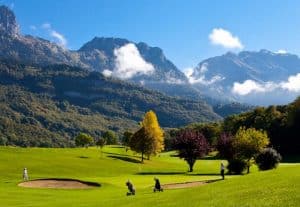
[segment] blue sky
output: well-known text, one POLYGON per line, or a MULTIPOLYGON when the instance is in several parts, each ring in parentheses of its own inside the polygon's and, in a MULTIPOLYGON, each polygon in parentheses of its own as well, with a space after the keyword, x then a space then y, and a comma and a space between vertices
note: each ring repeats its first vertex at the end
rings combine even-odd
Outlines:
POLYGON ((67 42, 61 42, 71 49, 77 49, 95 36, 116 37, 126 38, 136 42, 143 41, 152 46, 157 46, 163 49, 167 57, 181 69, 194 66, 205 58, 222 54, 228 51, 253 50, 267 49, 272 51, 285 50, 291 53, 300 54, 300 43, 299 39, 300 29, 300 1, 287 0, 283 1, 277 0, 270 1, 254 0, 249 1, 237 0, 233 1, 209 0, 130 0, 88 0, 82 1, 74 0, 0 0, 0 4, 9 5, 15 12, 23 34, 31 34, 55 41, 65 40, 67 42))

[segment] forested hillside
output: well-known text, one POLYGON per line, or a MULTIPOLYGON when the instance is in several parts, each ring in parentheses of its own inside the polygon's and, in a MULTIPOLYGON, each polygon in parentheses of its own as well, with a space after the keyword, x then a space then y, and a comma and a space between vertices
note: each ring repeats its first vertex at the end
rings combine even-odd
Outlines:
POLYGON ((180 99, 167 96, 158 92, 152 91, 135 85, 111 78, 107 78, 98 72, 90 72, 80 68, 63 65, 55 65, 44 67, 24 65, 15 63, 11 61, 0 61, 0 88, 1 110, 0 115, 1 123, 0 134, 2 143, 13 144, 25 146, 67 146, 73 143, 74 136, 81 131, 91 134, 93 136, 98 137, 106 130, 110 129, 120 133, 127 129, 132 129, 138 127, 138 123, 146 111, 153 109, 157 114, 162 127, 176 127, 194 122, 211 121, 221 119, 218 115, 213 112, 211 108, 203 102, 180 99))

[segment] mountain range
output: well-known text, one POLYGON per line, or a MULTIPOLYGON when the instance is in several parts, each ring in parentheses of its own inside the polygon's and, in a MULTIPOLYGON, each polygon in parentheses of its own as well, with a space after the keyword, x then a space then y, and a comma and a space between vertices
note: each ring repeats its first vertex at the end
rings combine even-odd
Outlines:
POLYGON ((259 105, 283 103, 291 100, 299 94, 300 88, 299 84, 300 80, 299 70, 300 60, 298 56, 287 53, 276 53, 266 50, 255 52, 244 51, 237 54, 229 52, 221 56, 213 57, 202 61, 195 67, 183 72, 176 67, 164 54, 162 49, 158 47, 152 47, 143 42, 137 43, 121 38, 95 37, 77 50, 70 50, 53 42, 37 37, 21 34, 14 13, 8 8, 0 5, 0 29, 1 91, 3 103, 2 107, 11 113, 2 113, 2 117, 12 126, 19 124, 23 126, 41 126, 41 131, 46 130, 48 134, 54 133, 51 139, 56 136, 62 139, 66 136, 70 140, 75 131, 81 130, 97 135, 105 130, 110 129, 121 132, 136 125, 146 110, 153 109, 157 112, 163 127, 176 127, 194 122, 209 121, 214 121, 226 116, 248 110, 253 107, 238 102, 259 105), (50 114, 64 113, 60 106, 66 105, 72 111, 73 115, 68 114, 72 127, 64 129, 63 116, 57 121, 62 128, 59 135, 52 130, 60 128, 51 128, 55 119, 59 115, 50 118, 29 104, 32 99, 44 110, 49 106, 42 104, 49 103, 50 114), (90 124, 93 120, 97 120, 101 123, 100 132, 93 124, 91 129, 77 117, 82 113, 87 116, 90 124), (29 111, 34 111, 40 118, 30 115, 29 111), (16 97, 8 95, 16 89, 16 97), (24 101, 28 107, 17 106, 24 101))
POLYGON ((241 102, 255 105, 282 104, 292 101, 299 94, 300 88, 295 81, 300 80, 300 75, 297 76, 300 71, 300 60, 297 55, 281 52, 277 53, 266 50, 261 50, 257 52, 243 51, 237 54, 229 52, 221 56, 212 57, 202 61, 196 66, 188 71, 182 72, 167 58, 159 47, 152 47, 143 42, 136 43, 126 39, 116 38, 95 37, 77 50, 69 50, 57 44, 41 38, 21 34, 13 12, 5 6, 0 6, 0 58, 13 59, 18 61, 43 65, 60 64, 65 64, 103 73, 106 76, 111 76, 138 84, 151 89, 157 90, 166 94, 190 99, 206 101, 214 107, 225 105, 230 106, 234 102, 241 102), (289 78, 294 79, 293 83, 289 83, 289 78))
POLYGON ((151 110, 155 111, 162 127, 178 127, 194 122, 203 122, 221 120, 220 116, 213 112, 212 108, 204 102, 181 99, 164 95, 164 94, 113 78, 104 76, 100 73, 86 70, 77 67, 64 65, 37 66, 17 63, 13 61, 0 61, 0 118, 1 122, 0 131, 0 137, 7 139, 9 144, 14 144, 24 146, 70 146, 75 135, 81 132, 86 132, 97 138, 105 131, 112 130, 120 134, 126 130, 136 130, 145 112, 151 110))
POLYGON ((214 94, 215 97, 249 103, 255 105, 285 104, 294 100, 300 93, 300 58, 296 55, 291 54, 284 52, 272 52, 264 49, 257 52, 243 51, 237 54, 229 52, 223 55, 207 59, 202 61, 194 68, 190 71, 188 71, 188 76, 193 85, 207 94, 214 94))

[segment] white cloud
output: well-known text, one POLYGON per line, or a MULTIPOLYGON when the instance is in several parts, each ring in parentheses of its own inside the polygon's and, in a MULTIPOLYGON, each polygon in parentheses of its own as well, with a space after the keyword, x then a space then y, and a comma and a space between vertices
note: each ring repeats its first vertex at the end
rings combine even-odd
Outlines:
POLYGON ((184 82, 183 81, 171 76, 166 75, 166 83, 173 84, 183 84, 184 82))
POLYGON ((190 67, 183 69, 183 73, 184 73, 187 78, 188 76, 188 78, 192 76, 194 71, 194 68, 190 67))
POLYGON ((214 28, 209 36, 209 38, 212 44, 215 45, 219 45, 225 47, 223 48, 236 49, 243 49, 244 47, 243 45, 237 36, 233 36, 231 33, 231 32, 221 28, 214 28))
POLYGON ((199 83, 205 85, 210 85, 217 82, 221 81, 225 79, 226 78, 219 75, 216 75, 214 76, 210 79, 206 79, 204 75, 202 76, 200 76, 200 78, 194 80, 194 83, 199 83))
POLYGON ((54 41, 61 46, 65 48, 66 46, 67 48, 67 39, 60 33, 53 29, 50 23, 45 23, 41 25, 41 28, 47 30, 48 34, 53 38, 54 38, 54 41))
POLYGON ((300 73, 299 73, 294 76, 290 76, 286 82, 282 82, 280 85, 283 89, 287 89, 288 91, 295 92, 300 92, 300 73))
POLYGON ((188 79, 189 83, 194 84, 198 83, 204 85, 210 85, 217 82, 221 81, 225 79, 226 78, 219 75, 216 75, 214 76, 210 79, 206 79, 205 75, 203 73, 205 73, 207 70, 207 66, 208 65, 204 64, 200 67, 200 73, 202 73, 199 77, 200 78, 195 78, 194 73, 194 69, 190 67, 183 70, 184 73, 188 79))
POLYGON ((50 33, 51 36, 55 38, 58 44, 64 47, 66 47, 67 43, 67 41, 65 37, 61 34, 54 30, 53 29, 50 33))
POLYGON ((200 73, 204 73, 207 72, 208 68, 208 64, 207 63, 203 63, 200 68, 200 70, 199 68, 200 73))
POLYGON ((252 80, 247 80, 242 83, 235 82, 232 89, 232 92, 236 94, 244 96, 250 93, 257 92, 265 92, 266 90, 264 86, 264 85, 258 83, 252 80))
POLYGON ((289 77, 287 81, 283 81, 278 83, 272 82, 259 83, 255 81, 251 80, 247 80, 242 83, 235 82, 233 85, 232 89, 232 93, 242 96, 248 95, 252 93, 261 93, 272 92, 276 90, 283 90, 296 93, 300 92, 300 73, 297 74, 289 77))
POLYGON ((140 83, 140 85, 144 86, 145 85, 145 81, 143 80, 141 80, 140 83))
POLYGON ((276 52, 274 53, 278 54, 287 54, 287 51, 283 49, 280 49, 276 52))
POLYGON ((115 60, 115 69, 109 72, 107 70, 105 73, 123 79, 128 79, 133 77, 134 76, 142 74, 149 74, 155 71, 153 65, 145 61, 140 54, 137 48, 134 44, 130 43, 114 50, 115 60))
POLYGON ((112 75, 112 71, 107 69, 103 70, 102 74, 106 77, 110 77, 112 75))

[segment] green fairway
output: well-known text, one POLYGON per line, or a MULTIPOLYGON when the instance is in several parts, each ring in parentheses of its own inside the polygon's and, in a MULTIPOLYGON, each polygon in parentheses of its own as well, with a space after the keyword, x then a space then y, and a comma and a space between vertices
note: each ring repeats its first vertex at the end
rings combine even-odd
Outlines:
POLYGON ((172 153, 162 153, 160 157, 156 157, 142 164, 138 163, 140 158, 130 152, 126 153, 124 148, 116 146, 104 147, 101 154, 101 149, 91 148, 58 149, 28 148, 0 147, 0 206, 6 207, 15 206, 25 207, 42 206, 56 207, 63 206, 84 206, 88 207, 99 206, 231 206, 300 206, 300 164, 281 164, 278 169, 264 172, 260 172, 253 166, 249 175, 239 176, 226 176, 225 181, 219 181, 205 185, 191 188, 166 190, 162 193, 153 193, 154 177, 160 178, 162 184, 171 183, 177 183, 189 181, 212 180, 220 179, 219 172, 220 160, 207 159, 197 161, 193 173, 187 173, 188 166, 184 161, 172 156, 172 153), (82 190, 74 189, 70 190, 56 189, 39 189, 18 187, 17 184, 22 181, 22 170, 25 166, 28 170, 30 179, 47 178, 71 178, 101 183, 102 187, 82 190), (137 190, 137 196, 126 196, 127 189, 125 183, 130 178, 137 190))

